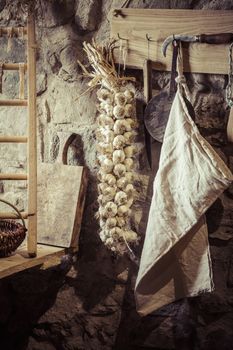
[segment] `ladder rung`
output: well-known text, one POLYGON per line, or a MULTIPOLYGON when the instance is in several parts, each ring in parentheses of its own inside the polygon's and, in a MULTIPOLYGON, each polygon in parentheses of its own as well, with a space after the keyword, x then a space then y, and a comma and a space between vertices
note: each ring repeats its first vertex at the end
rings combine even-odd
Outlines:
MULTIPOLYGON (((2 68, 4 69, 2 70, 19 70, 19 63, 4 63, 2 68)), ((27 64, 24 64, 25 71, 27 68, 27 64)))
POLYGON ((23 33, 26 34, 27 34, 27 28, 25 27, 4 27, 0 27, 1 33, 4 34, 8 34, 11 29, 12 28, 13 33, 17 35, 18 36, 20 32, 21 35, 22 28, 23 28, 23 33))
POLYGON ((27 106, 28 102, 26 99, 21 99, 23 100, 17 99, 13 99, 11 100, 0 100, 0 106, 27 106))
POLYGON ((0 134, 0 143, 27 143, 28 138, 25 136, 1 136, 0 134))
POLYGON ((27 174, 22 174, 18 173, 12 174, 8 173, 7 175, 7 173, 3 174, 5 173, 0 173, 0 180, 27 180, 27 174))
MULTIPOLYGON (((18 215, 15 213, 0 212, 0 219, 14 219, 18 218, 18 215)), ((25 219, 29 218, 28 217, 28 213, 26 212, 21 212, 22 217, 25 219)))

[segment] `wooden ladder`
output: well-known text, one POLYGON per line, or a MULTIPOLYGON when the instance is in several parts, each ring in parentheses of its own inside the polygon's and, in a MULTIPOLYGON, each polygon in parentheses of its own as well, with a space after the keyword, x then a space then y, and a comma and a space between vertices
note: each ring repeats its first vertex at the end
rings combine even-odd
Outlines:
MULTIPOLYGON (((35 257, 37 253, 37 148, 36 125, 36 48, 35 23, 33 15, 29 13, 27 21, 27 27, 15 27, 11 28, 3 27, 1 29, 1 34, 8 34, 10 30, 16 36, 23 31, 23 33, 27 38, 27 62, 24 66, 24 69, 27 70, 27 83, 28 95, 27 99, 23 98, 8 100, 0 100, 0 106, 28 106, 27 120, 28 124, 27 129, 27 136, 0 136, 0 143, 27 143, 27 173, 0 173, 0 180, 27 180, 27 196, 28 200, 27 211, 22 213, 23 218, 27 219, 28 236, 27 245, 27 250, 29 257, 35 257)), ((2 70, 20 70, 20 63, 7 63, 2 65, 2 70)), ((14 219, 16 218, 15 214, 0 212, 0 218, 9 219, 14 219)))

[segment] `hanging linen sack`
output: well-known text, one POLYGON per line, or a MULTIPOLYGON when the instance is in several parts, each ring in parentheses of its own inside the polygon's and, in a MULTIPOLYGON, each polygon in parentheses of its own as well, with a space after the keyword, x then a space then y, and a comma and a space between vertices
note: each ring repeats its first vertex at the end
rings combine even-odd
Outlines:
POLYGON ((168 123, 166 129, 160 157, 159 168, 153 184, 153 195, 149 215, 144 245, 135 290, 135 294, 137 309, 140 315, 144 316, 167 304, 184 297, 196 296, 203 292, 209 292, 213 290, 212 271, 208 240, 208 233, 204 215, 206 211, 225 189, 229 186, 233 179, 232 173, 210 145, 200 134, 187 109, 184 98, 188 98, 188 90, 182 71, 182 59, 179 53, 178 64, 178 89, 171 109, 168 123))

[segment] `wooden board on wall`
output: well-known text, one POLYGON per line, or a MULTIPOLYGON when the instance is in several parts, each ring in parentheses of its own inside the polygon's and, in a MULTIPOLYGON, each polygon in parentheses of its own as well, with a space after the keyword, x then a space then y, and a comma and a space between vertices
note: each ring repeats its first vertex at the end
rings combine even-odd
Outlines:
POLYGON ((72 247, 78 249, 79 232, 80 234, 82 216, 84 207, 87 183, 87 172, 85 167, 68 165, 57 163, 51 164, 45 163, 41 163, 38 168, 38 243, 60 247, 72 247))
MULTIPOLYGON (((162 44, 166 37, 173 34, 200 34, 233 33, 233 11, 203 10, 184 10, 142 9, 119 9, 122 15, 114 16, 114 10, 111 19, 111 37, 117 39, 119 34, 121 38, 128 39, 128 54, 126 64, 127 66, 142 69, 144 60, 148 58, 148 42, 146 38, 146 33, 154 41, 149 43, 149 57, 154 63, 154 68, 159 70, 170 71, 172 53, 171 44, 167 51, 167 58, 163 57, 161 50, 162 44)), ((228 51, 229 45, 211 45, 196 43, 194 44, 184 45, 184 71, 189 72, 209 73, 224 74, 228 74, 228 51)), ((118 50, 115 50, 114 54, 116 62, 122 62, 118 50)))

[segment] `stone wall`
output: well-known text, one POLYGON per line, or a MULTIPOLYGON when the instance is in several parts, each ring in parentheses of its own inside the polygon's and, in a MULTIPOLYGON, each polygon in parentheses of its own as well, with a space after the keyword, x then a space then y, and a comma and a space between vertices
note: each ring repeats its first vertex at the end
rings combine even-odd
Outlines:
MULTIPOLYGON (((77 60, 85 61, 82 49, 82 42, 94 38, 100 42, 109 37, 109 24, 107 16, 111 8, 119 6, 123 1, 85 0, 47 1, 41 0, 36 2, 38 10, 37 21, 37 34, 39 50, 37 56, 37 73, 38 148, 39 162, 54 162, 57 156, 58 132, 74 132, 78 134, 69 153, 69 163, 85 165, 89 168, 89 184, 80 240, 80 249, 75 261, 63 260, 60 266, 47 270, 32 269, 0 281, 0 348, 6 350, 10 349, 47 350, 96 350, 179 349, 228 350, 232 349, 233 335, 232 327, 233 319, 233 300, 232 296, 233 280, 232 242, 233 206, 232 187, 213 205, 207 214, 216 288, 214 293, 174 303, 145 318, 141 318, 136 314, 133 292, 133 288, 138 265, 127 256, 119 257, 113 256, 103 245, 98 236, 98 225, 94 216, 97 207, 96 200, 95 123, 97 114, 95 92, 88 93, 77 100, 78 96, 86 90, 86 81, 81 75, 77 60)), ((197 124, 202 133, 233 170, 233 147, 227 143, 225 132, 228 114, 224 100, 225 76, 218 76, 188 75, 188 82, 192 92, 195 109, 198 117, 197 124)), ((130 6, 137 8, 184 8, 207 9, 233 9, 233 3, 229 0, 196 1, 190 0, 181 1, 171 0, 132 0, 130 6)), ((15 146, 11 148, 1 145, 0 171, 22 171, 26 163, 24 146, 15 146)), ((6 109, 1 107, 0 134, 23 132, 26 122, 24 110, 6 109)), ((22 24, 23 18, 16 10, 17 1, 0 0, 0 25, 22 24)), ((20 183, 15 186, 5 183, 0 183, 1 194, 16 204, 21 210, 26 207, 25 190, 20 183)), ((2 40, 1 60, 23 61, 21 41, 14 40, 12 51, 7 53, 7 43, 2 40)), ((17 74, 4 74, 3 97, 16 97, 18 89, 17 74)), ((136 203, 135 210, 138 214, 135 223, 143 236, 146 221, 140 222, 140 211, 142 207, 148 212, 150 196, 136 203)), ((154 73, 154 88, 158 90, 164 88, 168 83, 168 74, 154 73)), ((144 185, 146 176, 152 175, 143 159, 146 157, 139 157, 140 186, 144 185)), ((154 158, 158 158, 158 147, 154 145, 154 158)), ((136 75, 140 84, 141 72, 130 72, 136 75)), ((139 257, 141 247, 136 251, 139 257)))

